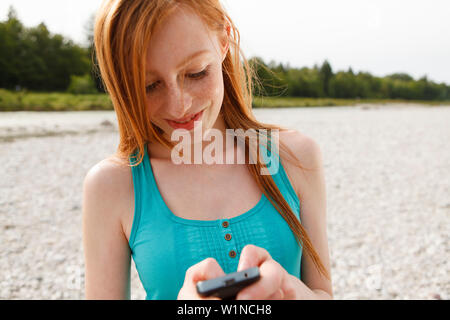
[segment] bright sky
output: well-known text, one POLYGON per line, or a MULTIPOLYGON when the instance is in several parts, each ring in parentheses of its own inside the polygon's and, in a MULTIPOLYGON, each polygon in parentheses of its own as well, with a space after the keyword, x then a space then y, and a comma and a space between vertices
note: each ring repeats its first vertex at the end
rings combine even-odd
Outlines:
MULTIPOLYGON (((316 63, 320 65, 325 59, 329 61, 334 71, 346 70, 351 66, 354 71, 367 71, 374 75, 382 76, 396 72, 405 72, 417 79, 425 74, 433 81, 450 83, 450 0, 342 0, 338 1, 334 0, 221 0, 241 33, 241 44, 247 58, 257 55, 261 57, 267 62, 273 60, 296 67, 312 66, 316 63)), ((84 28, 90 16, 99 6, 102 0, 0 0, 0 20, 6 19, 9 6, 13 5, 17 12, 20 20, 27 26, 35 26, 41 22, 45 23, 51 32, 62 34, 81 44, 85 39, 84 28)))

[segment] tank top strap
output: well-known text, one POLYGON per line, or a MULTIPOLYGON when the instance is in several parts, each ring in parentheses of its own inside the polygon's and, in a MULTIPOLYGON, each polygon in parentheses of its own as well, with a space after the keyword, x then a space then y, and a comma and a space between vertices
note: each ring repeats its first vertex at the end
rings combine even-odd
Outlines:
MULTIPOLYGON (((132 166, 132 175, 135 201, 134 199, 135 206, 133 223, 129 241, 130 247, 132 250, 136 234, 136 232, 139 227, 142 219, 148 219, 148 217, 142 217, 142 212, 148 212, 146 211, 156 212, 160 209, 165 209, 156 207, 161 205, 157 198, 158 191, 155 179, 152 170, 148 155, 147 144, 144 145, 142 162, 136 166, 132 166)), ((130 157, 130 164, 134 164, 137 163, 138 153, 137 149, 130 157)), ((142 223, 146 224, 147 220, 142 223)))

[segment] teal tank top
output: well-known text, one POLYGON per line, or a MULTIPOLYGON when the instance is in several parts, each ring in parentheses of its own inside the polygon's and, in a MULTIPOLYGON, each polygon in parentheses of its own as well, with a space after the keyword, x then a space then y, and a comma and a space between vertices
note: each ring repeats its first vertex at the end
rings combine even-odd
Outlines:
MULTIPOLYGON (((302 250, 289 226, 264 194, 253 208, 230 219, 207 220, 195 220, 185 219, 174 215, 165 203, 156 183, 146 145, 143 161, 137 166, 132 167, 132 175, 134 188, 135 208, 129 244, 139 278, 146 292, 146 300, 176 300, 185 278, 185 274, 188 268, 209 257, 215 258, 225 273, 236 272, 242 249, 249 244, 264 248, 288 273, 300 279, 302 250)), ((278 154, 271 155, 270 151, 266 153, 272 162, 274 156, 278 157, 279 164, 277 172, 270 172, 281 193, 300 222, 300 203, 282 165, 278 154)), ((134 161, 130 156, 130 164, 134 161)), ((266 164, 268 159, 264 154, 266 164)))

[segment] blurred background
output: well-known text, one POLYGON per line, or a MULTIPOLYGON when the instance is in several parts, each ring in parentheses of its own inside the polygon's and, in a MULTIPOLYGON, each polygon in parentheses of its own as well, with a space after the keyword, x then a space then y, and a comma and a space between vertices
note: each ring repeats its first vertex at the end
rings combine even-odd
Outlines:
MULTIPOLYGON (((322 148, 326 175, 328 230, 334 293, 336 299, 448 299, 450 295, 449 259, 450 209, 450 43, 450 3, 444 0, 422 1, 311 1, 221 0, 241 34, 241 45, 246 57, 256 69, 262 85, 254 91, 253 109, 258 120, 293 128, 315 139, 322 148)), ((118 143, 117 120, 109 97, 104 92, 99 75, 93 69, 92 53, 93 21, 101 0, 56 1, 2 0, 0 4, 0 192, 0 299, 84 299, 84 268, 81 232, 82 182, 89 168, 115 151, 118 143)), ((145 295, 132 263, 132 299, 143 299, 145 295)))

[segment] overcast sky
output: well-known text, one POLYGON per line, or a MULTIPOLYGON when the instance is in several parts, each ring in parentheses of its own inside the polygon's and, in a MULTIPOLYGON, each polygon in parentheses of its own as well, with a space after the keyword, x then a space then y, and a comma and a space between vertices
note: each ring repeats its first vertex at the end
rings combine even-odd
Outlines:
MULTIPOLYGON (((334 71, 346 70, 351 66, 354 71, 367 71, 377 76, 382 76, 396 72, 405 72, 417 79, 425 74, 433 81, 450 83, 450 0, 339 0, 316 0, 312 1, 294 0, 221 0, 241 33, 241 44, 247 58, 257 55, 261 57, 267 62, 273 60, 296 67, 311 67, 316 63, 320 65, 326 58, 330 63, 334 71)), ((45 23, 51 32, 62 34, 81 44, 85 39, 84 28, 90 15, 99 7, 101 0, 0 0, 0 20, 6 19, 9 6, 13 5, 17 12, 20 20, 27 26, 35 26, 41 22, 45 23)))

